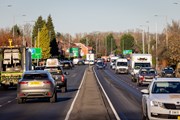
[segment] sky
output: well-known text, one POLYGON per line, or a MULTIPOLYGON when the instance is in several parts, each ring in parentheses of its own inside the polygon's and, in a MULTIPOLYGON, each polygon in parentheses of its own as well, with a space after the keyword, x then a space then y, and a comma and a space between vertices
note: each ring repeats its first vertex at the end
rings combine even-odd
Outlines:
POLYGON ((76 33, 80 33, 103 32, 125 32, 129 30, 143 29, 147 31, 149 26, 149 32, 155 33, 156 31, 161 32, 166 27, 167 23, 171 24, 172 20, 180 20, 180 0, 0 0, 0 28, 11 28, 15 23, 22 26, 27 23, 34 24, 32 21, 36 21, 39 16, 43 16, 43 19, 47 20, 48 15, 51 15, 55 29, 55 32, 65 33, 69 33, 74 36, 76 33), (173 4, 177 2, 179 4, 173 4), (9 4, 12 7, 8 7, 9 4))

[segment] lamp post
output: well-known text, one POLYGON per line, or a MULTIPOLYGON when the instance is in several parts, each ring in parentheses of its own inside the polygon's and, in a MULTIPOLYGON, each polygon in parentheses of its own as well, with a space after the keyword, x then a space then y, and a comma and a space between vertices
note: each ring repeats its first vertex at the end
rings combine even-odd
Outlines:
POLYGON ((158 66, 158 57, 157 50, 158 52, 157 47, 158 43, 158 39, 157 26, 157 21, 156 23, 156 38, 155 36, 156 40, 156 67, 155 67, 157 70, 158 66))
MULTIPOLYGON (((142 43, 143 55, 145 52, 145 41, 144 38, 145 40, 144 34, 144 30, 145 32, 144 28, 142 28, 143 32, 142 30, 142 43)), ((140 25, 142 27, 145 25, 140 25)))

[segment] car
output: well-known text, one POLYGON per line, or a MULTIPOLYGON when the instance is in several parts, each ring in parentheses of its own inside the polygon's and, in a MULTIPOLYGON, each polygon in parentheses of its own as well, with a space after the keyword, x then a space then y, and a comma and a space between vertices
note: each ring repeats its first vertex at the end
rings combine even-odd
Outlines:
POLYGON ((142 119, 145 120, 157 120, 176 119, 180 120, 180 78, 154 78, 153 80, 147 89, 143 89, 141 90, 142 96, 142 119))
POLYGON ((72 62, 71 62, 67 60, 63 61, 62 60, 61 64, 64 70, 65 69, 72 69, 73 67, 73 66, 72 62))
POLYGON ((22 77, 19 81, 17 87, 17 103, 20 104, 26 102, 26 99, 41 98, 49 98, 50 102, 53 103, 57 101, 57 96, 56 85, 55 81, 52 76, 48 71, 40 70, 32 70, 30 71, 26 71, 24 72, 22 77))
POLYGON ((96 65, 97 69, 105 69, 106 66, 103 61, 97 61, 96 65))
POLYGON ((153 79, 153 78, 158 77, 158 75, 156 69, 155 69, 151 67, 141 67, 138 73, 136 73, 135 78, 136 81, 138 86, 141 86, 145 84, 150 84, 153 79))
POLYGON ((84 60, 79 60, 77 63, 77 65, 85 65, 84 60))
POLYGON ((171 67, 165 67, 161 72, 161 76, 164 77, 175 77, 175 72, 173 68, 171 67))
POLYGON ((51 73, 52 77, 54 78, 56 83, 57 89, 61 89, 62 92, 67 92, 67 79, 66 75, 70 74, 68 72, 64 72, 62 67, 60 66, 55 66, 53 67, 45 67, 44 71, 45 70, 46 70, 51 73))

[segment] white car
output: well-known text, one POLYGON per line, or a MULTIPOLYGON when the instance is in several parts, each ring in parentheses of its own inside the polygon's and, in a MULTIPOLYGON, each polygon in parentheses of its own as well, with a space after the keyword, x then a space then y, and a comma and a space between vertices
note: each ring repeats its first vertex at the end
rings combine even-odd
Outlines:
POLYGON ((154 78, 150 85, 149 85, 148 89, 145 89, 141 90, 142 96, 142 103, 143 119, 146 120, 146 119, 151 120, 162 120, 171 119, 180 120, 180 78, 154 78))

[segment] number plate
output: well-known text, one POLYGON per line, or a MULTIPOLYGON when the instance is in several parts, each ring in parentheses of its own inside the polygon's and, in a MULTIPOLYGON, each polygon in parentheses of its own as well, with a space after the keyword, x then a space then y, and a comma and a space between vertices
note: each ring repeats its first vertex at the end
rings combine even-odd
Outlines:
POLYGON ((43 85, 42 82, 36 81, 31 81, 31 83, 30 81, 28 85, 31 86, 42 86, 43 85))
POLYGON ((178 116, 178 120, 180 120, 180 116, 178 116))
MULTIPOLYGON (((173 115, 180 115, 180 111, 169 111, 170 114, 173 115)), ((179 118, 180 116, 177 117, 179 118)), ((179 119, 178 119, 178 120, 179 120, 179 119)))

